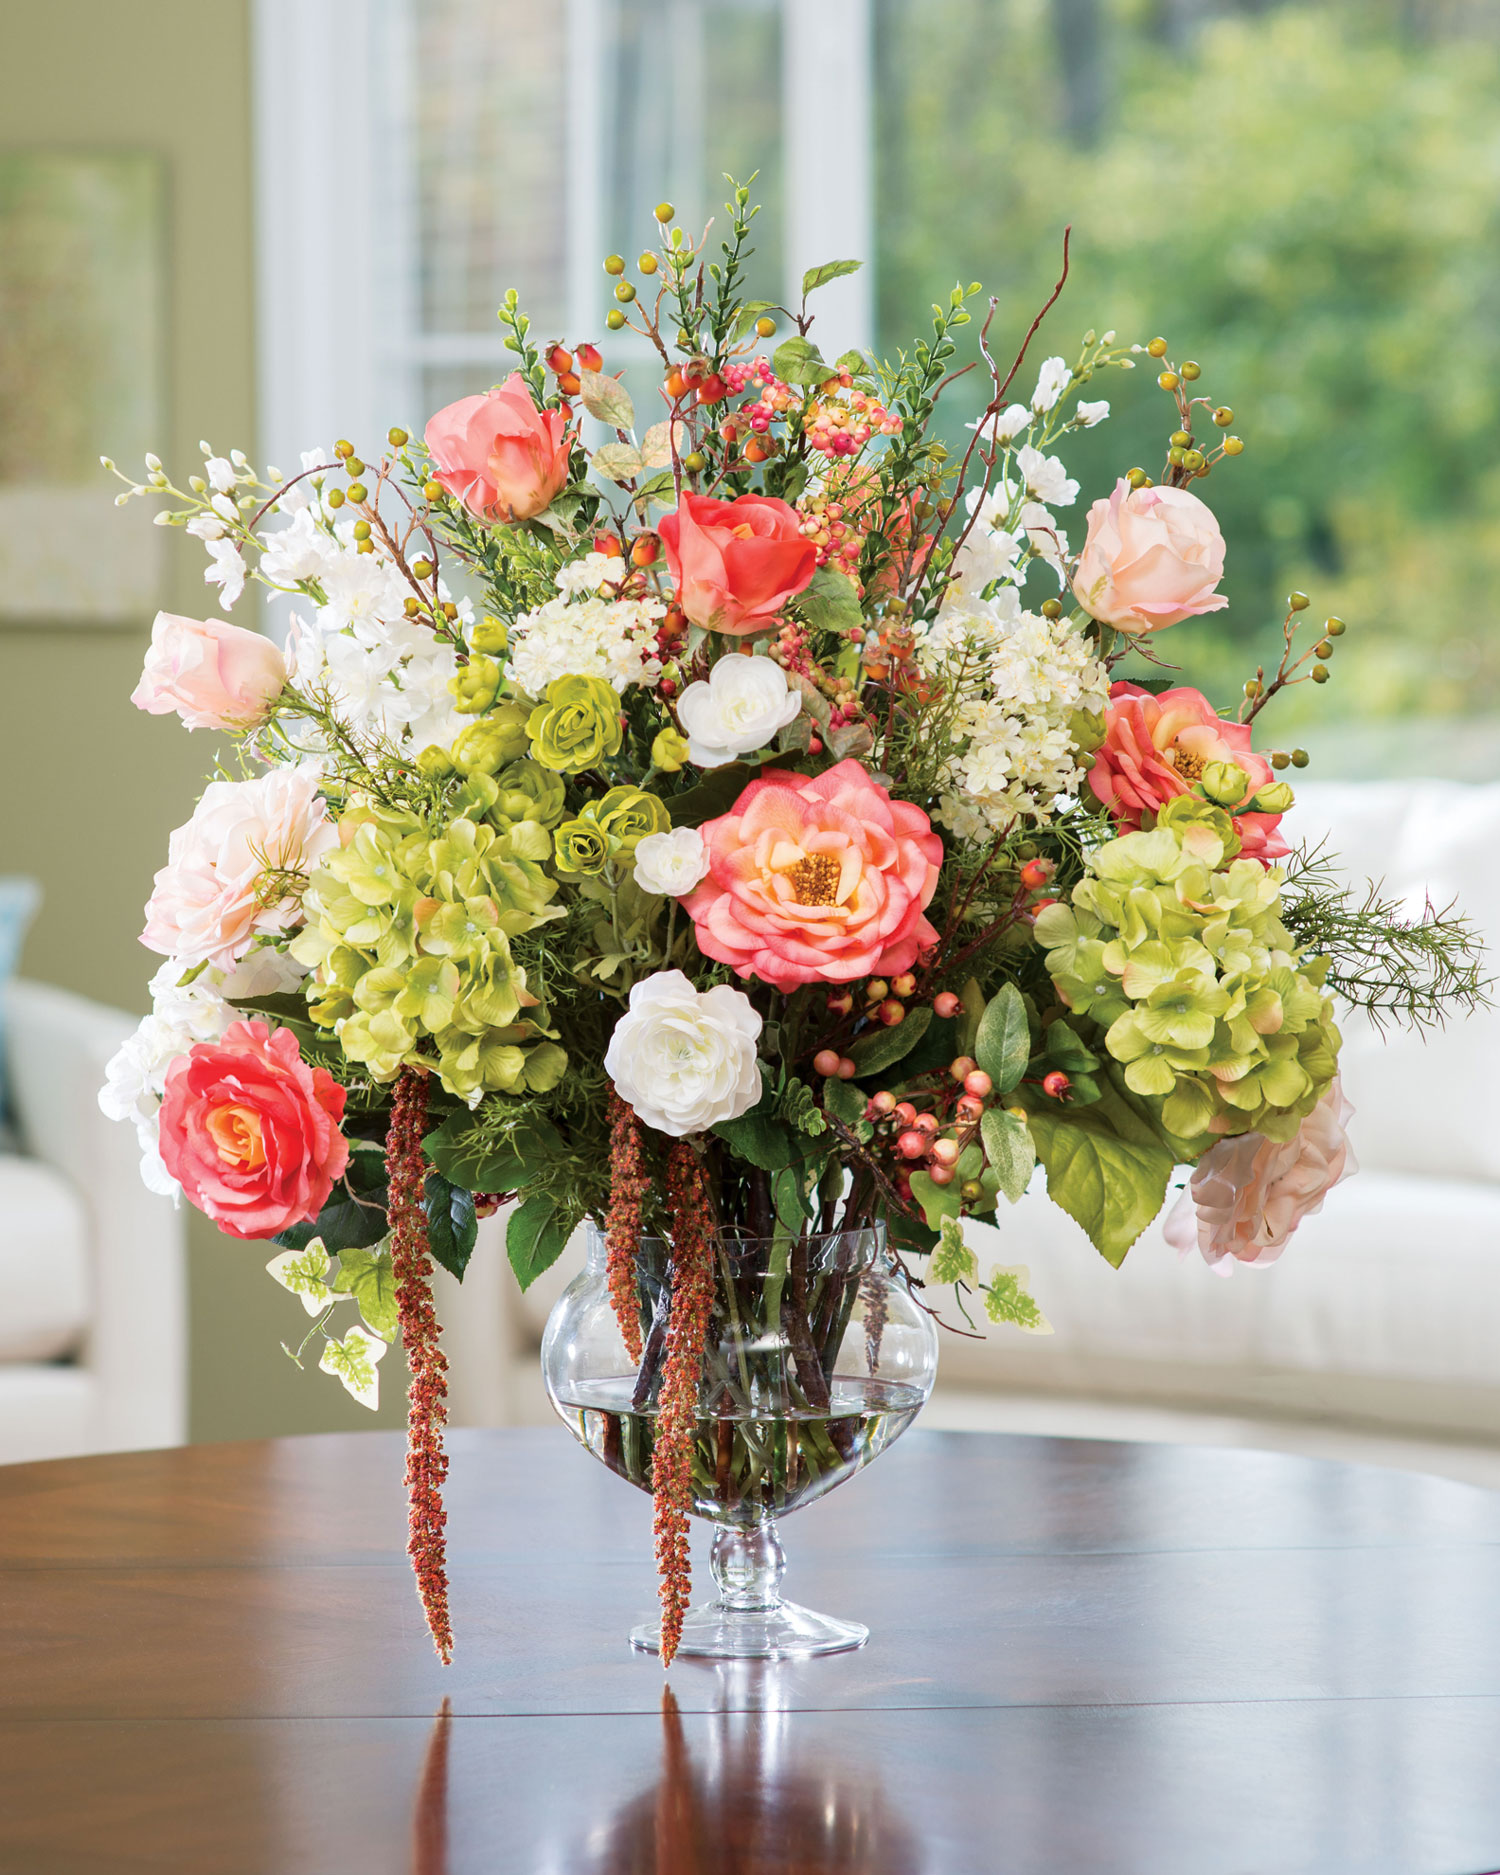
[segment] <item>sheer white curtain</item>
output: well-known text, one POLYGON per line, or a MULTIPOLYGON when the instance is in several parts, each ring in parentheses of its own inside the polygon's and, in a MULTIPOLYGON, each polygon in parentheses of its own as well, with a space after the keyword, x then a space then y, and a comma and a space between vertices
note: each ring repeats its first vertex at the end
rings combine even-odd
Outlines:
MULTIPOLYGON (((442 403, 495 380, 508 366, 494 311, 505 288, 516 286, 540 336, 601 337, 610 291, 600 260, 614 249, 632 258, 652 236, 651 207, 665 195, 695 235, 724 202, 723 173, 760 172, 755 193, 765 204, 750 274, 755 297, 792 297, 807 265, 872 253, 869 0, 522 0, 371 0, 353 8, 325 0, 256 0, 254 27, 261 456, 285 467, 301 449, 346 435, 370 450, 393 422, 415 425, 442 403)), ((821 293, 820 332, 829 356, 874 336, 870 267, 821 293)), ((628 334, 610 346, 628 364, 628 334)))

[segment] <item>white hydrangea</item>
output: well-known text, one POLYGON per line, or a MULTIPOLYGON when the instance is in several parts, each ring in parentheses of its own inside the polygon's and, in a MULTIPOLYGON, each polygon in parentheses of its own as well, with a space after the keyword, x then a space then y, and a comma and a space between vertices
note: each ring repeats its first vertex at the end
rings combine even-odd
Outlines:
POLYGON ((1044 825, 1057 798, 1075 792, 1082 781, 1069 725, 1076 711, 1101 712, 1107 698, 1108 673, 1071 622, 1021 611, 1015 587, 1002 587, 996 600, 950 599, 916 647, 920 667, 961 689, 964 696, 952 720, 953 752, 940 779, 942 794, 938 819, 961 839, 988 839, 1023 818, 1044 825))
POLYGON ((617 587, 626 578, 627 566, 621 556, 607 556, 599 551, 590 553, 562 567, 556 575, 555 582, 564 597, 597 594, 603 586, 617 587))
POLYGON ((284 949, 263 945, 249 952, 230 974, 210 964, 195 973, 189 982, 182 981, 191 967, 179 959, 167 958, 150 981, 154 1007, 107 1065, 105 1084, 98 1096, 99 1107, 108 1118, 133 1122, 142 1153, 142 1178, 150 1190, 176 1198, 179 1188, 162 1163, 158 1147, 158 1118, 167 1072, 173 1061, 199 1043, 218 1040, 241 1014, 229 1001, 282 993, 296 987, 307 972, 284 949))
MULTIPOLYGON (((665 603, 654 598, 608 600, 589 590, 570 598, 567 588, 577 589, 575 570, 591 562, 623 572, 623 562, 595 554, 558 573, 558 585, 566 587, 563 595, 518 618, 511 629, 508 673, 513 683, 529 696, 540 697, 549 683, 562 676, 584 675, 603 678, 622 694, 631 684, 654 687, 662 668, 655 641, 658 625, 666 610, 665 603)), ((590 572, 596 584, 614 576, 590 572)))

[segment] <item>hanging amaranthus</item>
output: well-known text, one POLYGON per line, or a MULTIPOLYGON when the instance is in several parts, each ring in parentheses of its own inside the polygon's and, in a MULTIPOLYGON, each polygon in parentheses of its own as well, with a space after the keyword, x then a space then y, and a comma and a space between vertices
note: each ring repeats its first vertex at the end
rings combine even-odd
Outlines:
POLYGON ((637 1256, 641 1232, 641 1204, 650 1182, 643 1161, 641 1124, 634 1110, 611 1089, 609 1097, 611 1186, 606 1232, 608 1247, 608 1281, 611 1300, 630 1359, 639 1365, 642 1355, 642 1341, 637 1309, 637 1256))
POLYGON ((387 1143, 388 1215, 399 1322, 409 1371, 407 1484, 409 1504, 409 1554, 434 1646, 445 1665, 452 1659, 442 1487, 449 1467, 442 1436, 446 1420, 447 1362, 439 1344, 439 1329, 431 1295, 429 1245, 424 1195, 427 1166, 421 1151, 427 1104, 427 1077, 407 1067, 396 1080, 387 1143))
POLYGON ((713 1297, 713 1211, 702 1164, 687 1141, 678 1139, 668 1149, 666 1186, 672 1233, 670 1314, 653 1452, 654 1525, 661 1611, 660 1655, 664 1667, 670 1665, 678 1646, 691 1589, 691 1565, 688 1535, 693 1455, 705 1338, 713 1297))

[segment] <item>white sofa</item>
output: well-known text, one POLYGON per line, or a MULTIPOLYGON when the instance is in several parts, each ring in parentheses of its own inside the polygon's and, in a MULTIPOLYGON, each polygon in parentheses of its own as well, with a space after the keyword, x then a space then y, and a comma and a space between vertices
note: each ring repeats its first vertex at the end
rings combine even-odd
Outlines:
MULTIPOLYGON (((1350 1129, 1362 1171, 1332 1192, 1322 1213, 1306 1221, 1278 1264, 1218 1275, 1195 1256, 1181 1263, 1154 1226, 1116 1272, 1101 1260, 1077 1228, 1038 1189, 1000 1216, 993 1260, 1030 1265, 1035 1292, 1057 1331, 1047 1339, 994 1330, 984 1342, 944 1338, 939 1386, 1134 1403, 1153 1402, 1198 1413, 1262 1416, 1435 1437, 1500 1442, 1500 1011, 1461 1017, 1427 1039, 1394 1028, 1384 1038, 1357 1017, 1345 1023, 1345 1087, 1357 1113, 1350 1129)), ((1291 832, 1299 838, 1326 836, 1352 880, 1379 879, 1418 908, 1427 893, 1440 906, 1457 895, 1492 942, 1500 937, 1500 786, 1414 781, 1385 783, 1302 783, 1291 832)), ((476 1424, 534 1417, 542 1408, 534 1354, 548 1307, 580 1263, 579 1244, 522 1299, 505 1274, 498 1221, 486 1227, 462 1308, 443 1298, 454 1354, 457 1416, 476 1424)))
POLYGON ((187 1318, 184 1220, 169 1202, 142 1186, 134 1131, 105 1119, 96 1102, 106 1064, 135 1023, 130 1016, 47 985, 13 982, 5 998, 8 1081, 23 1152, 0 1154, 0 1463, 183 1443, 186 1436, 187 1318))

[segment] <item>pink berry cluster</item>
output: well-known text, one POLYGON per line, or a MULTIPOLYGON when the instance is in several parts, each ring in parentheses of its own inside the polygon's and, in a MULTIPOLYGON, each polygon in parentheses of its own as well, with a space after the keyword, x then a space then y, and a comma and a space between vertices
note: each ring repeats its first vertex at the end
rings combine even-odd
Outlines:
MULTIPOLYGON (((868 1102, 865 1117, 889 1142, 900 1162, 895 1181, 903 1196, 908 1196, 910 1173, 923 1169, 939 1187, 954 1182, 961 1153, 977 1137, 980 1120, 993 1089, 992 1079, 968 1055, 955 1058, 948 1068, 949 1084, 930 1093, 931 1108, 921 1111, 911 1100, 899 1100, 888 1089, 877 1092, 868 1102)), ((971 1202, 982 1194, 978 1181, 966 1181, 961 1195, 971 1202)))
MULTIPOLYGON (((804 678, 828 698, 830 705, 829 728, 838 729, 864 720, 856 687, 849 679, 828 673, 814 657, 808 639, 806 626, 798 620, 787 620, 771 645, 769 655, 790 674, 804 678)), ((812 754, 822 752, 822 738, 814 731, 808 745, 812 754)))
POLYGON ((858 568, 867 538, 867 529, 858 521, 856 505, 825 492, 808 494, 798 505, 802 533, 816 548, 818 566, 830 565, 847 576, 862 594, 862 587, 858 579, 858 568))
POLYGON ((744 420, 757 435, 766 435, 774 421, 799 404, 798 394, 777 378, 765 357, 727 364, 721 374, 730 394, 735 395, 758 387, 758 397, 740 407, 736 414, 737 419, 744 420))
POLYGON ((892 435, 902 430, 902 420, 869 394, 853 388, 851 376, 847 372, 839 374, 838 383, 845 394, 813 401, 804 414, 804 430, 810 446, 831 457, 850 457, 858 455, 873 434, 892 435))

